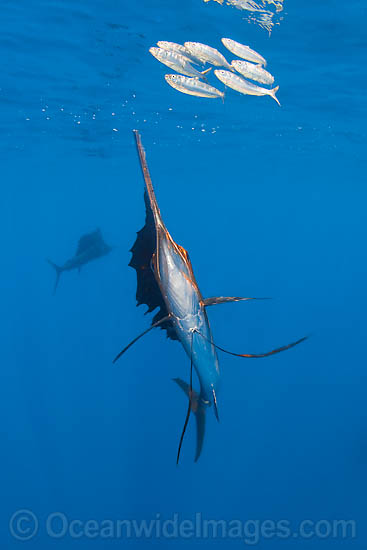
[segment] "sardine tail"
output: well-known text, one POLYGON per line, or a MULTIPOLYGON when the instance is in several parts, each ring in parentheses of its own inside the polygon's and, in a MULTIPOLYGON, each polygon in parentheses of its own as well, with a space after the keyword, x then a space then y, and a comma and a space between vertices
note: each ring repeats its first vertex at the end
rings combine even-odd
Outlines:
POLYGON ((281 105, 279 101, 276 96, 277 91, 279 90, 279 86, 276 87, 271 90, 270 89, 270 94, 273 99, 277 102, 280 107, 281 105))
POLYGON ((63 269, 61 266, 59 266, 50 260, 48 258, 46 261, 55 269, 56 273, 56 278, 53 291, 53 295, 55 295, 58 285, 61 273, 62 273, 63 269))
POLYGON ((208 81, 206 77, 206 73, 207 75, 212 69, 212 67, 209 68, 205 70, 200 73, 201 74, 201 78, 207 83, 208 83, 208 81))
POLYGON ((201 72, 201 75, 205 75, 209 73, 212 69, 212 67, 209 68, 201 72))

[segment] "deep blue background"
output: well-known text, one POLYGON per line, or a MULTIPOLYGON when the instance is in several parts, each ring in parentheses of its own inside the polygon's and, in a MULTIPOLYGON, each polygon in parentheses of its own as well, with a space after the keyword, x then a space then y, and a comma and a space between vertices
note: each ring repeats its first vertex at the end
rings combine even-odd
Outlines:
MULTIPOLYGON (((258 548, 366 548, 367 433, 365 340, 366 336, 366 140, 365 1, 286 2, 284 19, 271 35, 244 20, 242 11, 198 0, 85 1, 2 0, 0 25, 1 177, 0 226, 2 238, 2 288, 0 418, 2 444, 0 478, 2 548, 19 547, 7 530, 10 515, 19 508, 30 508, 42 521, 55 510, 77 519, 170 517, 176 512, 191 520, 198 511, 206 518, 239 519, 288 519, 295 524, 305 519, 353 519, 359 523, 356 540, 262 540, 258 548), (160 330, 147 336, 114 367, 110 361, 126 342, 148 326, 150 319, 135 304, 135 272, 127 266, 136 231, 144 225, 143 187, 131 130, 140 128, 163 217, 174 239, 188 250, 203 294, 271 296, 273 301, 225 305, 208 311, 216 343, 238 352, 258 353, 312 332, 312 338, 294 350, 258 362, 221 355, 222 388, 219 397, 220 425, 210 410, 203 458, 194 465, 194 423, 190 424, 179 469, 175 465, 175 455, 187 404, 182 392, 171 382, 172 377, 188 378, 188 360, 179 344, 167 341, 160 330), (244 97, 229 90, 224 103, 181 95, 163 81, 165 70, 146 51, 158 40, 197 40, 219 48, 222 35, 247 43, 264 55, 279 85, 280 109, 271 98, 244 97), (54 274, 45 261, 46 256, 60 264, 73 254, 79 235, 100 226, 108 243, 119 246, 109 257, 62 277, 56 297, 52 296, 54 274)), ((192 540, 52 540, 42 533, 24 547, 37 548, 170 546, 176 544, 224 548, 244 542, 192 540)))

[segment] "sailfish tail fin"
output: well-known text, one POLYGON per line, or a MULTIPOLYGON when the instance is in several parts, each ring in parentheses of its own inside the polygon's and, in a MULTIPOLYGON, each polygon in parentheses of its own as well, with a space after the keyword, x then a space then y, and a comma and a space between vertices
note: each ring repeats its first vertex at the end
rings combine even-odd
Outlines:
MULTIPOLYGON (((206 422, 205 411, 206 408, 204 404, 201 400, 198 394, 192 389, 191 396, 191 410, 194 414, 196 419, 196 426, 197 430, 196 445, 195 462, 197 462, 201 454, 202 449, 204 440, 205 432, 205 426, 206 422)), ((190 386, 186 382, 179 378, 174 378, 173 381, 182 389, 190 400, 190 386)))
POLYGON ((55 269, 56 273, 56 278, 53 293, 55 295, 57 288, 59 282, 60 276, 63 270, 64 269, 53 262, 51 260, 47 259, 47 262, 55 269))

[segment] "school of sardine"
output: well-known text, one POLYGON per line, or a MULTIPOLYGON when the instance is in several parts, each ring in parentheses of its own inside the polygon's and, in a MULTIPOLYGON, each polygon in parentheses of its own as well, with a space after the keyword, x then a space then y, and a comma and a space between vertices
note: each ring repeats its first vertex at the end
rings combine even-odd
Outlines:
POLYGON ((165 74, 165 80, 170 86, 184 94, 206 98, 224 98, 224 92, 209 84, 206 76, 212 69, 200 70, 192 65, 194 64, 203 66, 209 64, 215 67, 223 67, 227 70, 217 69, 213 73, 225 86, 245 95, 262 96, 269 95, 280 105, 276 96, 279 86, 271 89, 259 86, 253 82, 271 86, 275 83, 273 75, 264 68, 267 63, 265 58, 248 46, 227 38, 221 38, 223 45, 232 53, 242 59, 232 60, 230 64, 222 53, 215 48, 199 42, 186 42, 182 45, 174 42, 164 41, 157 42, 157 47, 152 47, 148 50, 156 59, 179 74, 165 74), (207 82, 202 82, 203 78, 207 82))

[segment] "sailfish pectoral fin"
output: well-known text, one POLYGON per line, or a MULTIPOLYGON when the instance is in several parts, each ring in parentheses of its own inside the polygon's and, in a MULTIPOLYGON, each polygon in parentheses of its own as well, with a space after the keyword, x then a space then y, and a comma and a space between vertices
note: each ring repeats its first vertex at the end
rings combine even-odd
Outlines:
POLYGON ((220 304, 234 302, 242 301, 257 300, 263 300, 272 299, 267 297, 263 298, 247 297, 224 297, 220 296, 218 297, 212 297, 204 299, 202 302, 205 307, 220 304))
POLYGON ((164 317, 155 323, 153 324, 146 330, 131 341, 118 355, 114 358, 113 363, 115 363, 129 348, 142 337, 149 332, 154 328, 158 327, 158 326, 167 321, 171 319, 170 315, 164 317))
POLYGON ((213 346, 221 351, 234 356, 246 358, 261 358, 270 356, 289 349, 296 346, 304 341, 308 338, 307 336, 300 339, 287 345, 283 346, 261 354, 240 354, 228 351, 221 347, 217 345, 213 342, 207 338, 200 332, 198 332, 202 337, 213 345, 213 346))

